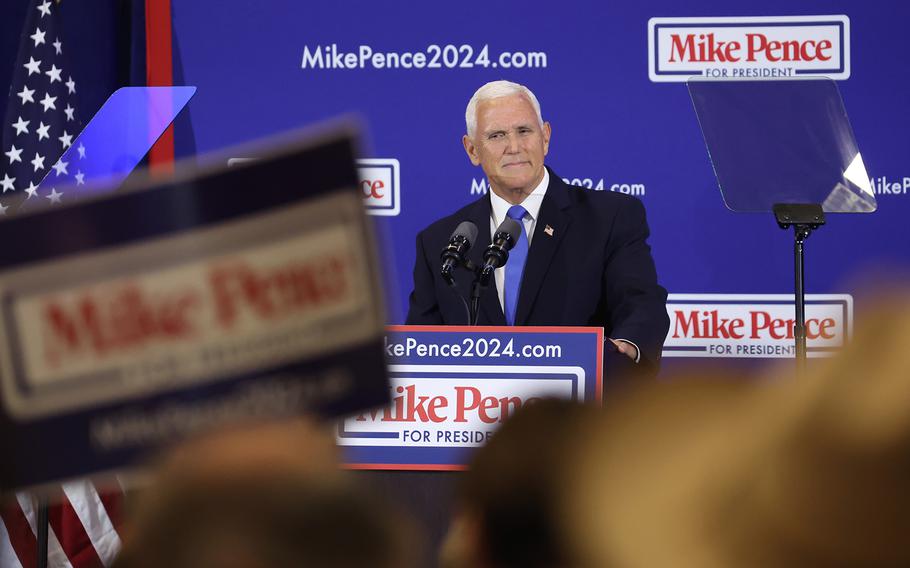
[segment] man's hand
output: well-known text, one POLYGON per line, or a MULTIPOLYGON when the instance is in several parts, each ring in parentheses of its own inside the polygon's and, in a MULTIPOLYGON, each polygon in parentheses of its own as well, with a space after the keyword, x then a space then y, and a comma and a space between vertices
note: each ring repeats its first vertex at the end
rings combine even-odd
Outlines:
POLYGON ((616 347, 619 352, 627 356, 634 361, 637 361, 639 355, 637 347, 633 344, 627 341, 620 339, 616 340, 609 338, 610 340, 616 347))

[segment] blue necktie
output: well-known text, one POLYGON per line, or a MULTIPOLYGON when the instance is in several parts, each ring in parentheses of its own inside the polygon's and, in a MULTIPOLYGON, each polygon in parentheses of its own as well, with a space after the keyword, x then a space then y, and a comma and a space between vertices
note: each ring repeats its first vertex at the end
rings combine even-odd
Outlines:
POLYGON ((527 257, 529 248, 524 225, 522 221, 527 212, 521 205, 514 205, 507 212, 508 217, 517 221, 521 228, 519 237, 509 254, 509 258, 505 266, 504 293, 505 318, 508 325, 514 325, 517 306, 523 271, 527 257))

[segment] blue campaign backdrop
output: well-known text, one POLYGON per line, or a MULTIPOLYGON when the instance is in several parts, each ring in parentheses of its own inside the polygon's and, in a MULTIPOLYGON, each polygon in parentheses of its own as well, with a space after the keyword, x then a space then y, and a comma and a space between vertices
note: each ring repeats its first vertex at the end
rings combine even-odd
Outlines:
MULTIPOLYGON (((197 151, 206 151, 348 112, 360 113, 368 127, 363 157, 394 158, 400 161, 401 209, 399 216, 374 218, 392 242, 384 247, 397 287, 389 319, 392 324, 403 321, 414 255, 414 236, 425 225, 478 197, 472 191, 484 175, 467 160, 461 143, 466 102, 479 84, 502 77, 528 85, 541 99, 544 117, 554 126, 548 162, 563 178, 590 180, 592 185, 638 193, 647 209, 652 235, 650 240, 662 283, 671 293, 787 293, 792 291, 792 235, 777 228, 770 215, 732 213, 724 207, 685 84, 649 81, 647 24, 651 17, 846 15, 850 21, 851 78, 838 82, 870 176, 899 182, 910 175, 910 60, 901 56, 903 31, 910 18, 910 6, 893 2, 769 1, 758 3, 645 1, 633 3, 488 3, 481 7, 455 3, 306 3, 227 0, 219 3, 177 2, 173 7, 175 36, 185 83, 200 87, 189 109, 197 151), (347 53, 368 45, 374 52, 427 52, 428 46, 469 45, 475 57, 487 45, 492 62, 500 52, 545 52, 546 66, 504 69, 482 66, 429 69, 303 68, 304 54, 332 45, 347 53)), ((880 209, 872 215, 835 215, 807 243, 808 292, 853 294, 857 277, 869 268, 906 265, 910 257, 903 230, 910 200, 906 194, 878 195, 880 209)))
MULTIPOLYGON (((537 93, 553 132, 548 162, 560 176, 594 186, 637 194, 646 206, 652 234, 650 240, 662 283, 671 293, 733 294, 776 294, 792 292, 792 235, 777 228, 769 214, 732 214, 723 204, 685 84, 651 82, 648 71, 648 22, 650 18, 775 17, 844 15, 849 21, 850 78, 838 81, 870 178, 910 186, 910 59, 904 56, 904 30, 910 18, 910 5, 889 0, 724 2, 708 0, 686 3, 658 0, 629 3, 578 2, 557 4, 535 0, 484 4, 387 2, 302 3, 289 0, 223 0, 219 2, 172 1, 175 83, 198 86, 198 93, 188 108, 189 128, 178 125, 176 146, 179 156, 207 152, 351 112, 361 115, 366 128, 362 157, 399 160, 401 189, 399 215, 375 218, 388 266, 390 323, 402 323, 411 284, 415 234, 432 221, 477 198, 484 174, 468 162, 461 144, 466 101, 479 85, 502 77, 525 84, 537 93), (335 52, 358 53, 362 46, 383 54, 421 53, 440 67, 419 69, 363 67, 348 69, 335 52), (503 52, 513 52, 511 61, 520 64, 504 68, 503 52), (323 68, 313 68, 317 52, 323 57, 323 68)), ((904 188, 897 193, 879 193, 879 211, 869 215, 836 215, 807 241, 808 292, 822 294, 859 294, 858 279, 872 268, 888 275, 910 261, 904 227, 910 200, 904 188)))

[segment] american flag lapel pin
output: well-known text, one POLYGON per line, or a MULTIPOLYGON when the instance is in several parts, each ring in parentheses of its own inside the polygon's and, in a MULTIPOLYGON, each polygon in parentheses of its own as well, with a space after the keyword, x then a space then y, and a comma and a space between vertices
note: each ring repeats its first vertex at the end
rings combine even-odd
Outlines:
POLYGON ((555 231, 550 225, 546 225, 544 229, 544 231, 547 235, 551 237, 554 236, 555 231))

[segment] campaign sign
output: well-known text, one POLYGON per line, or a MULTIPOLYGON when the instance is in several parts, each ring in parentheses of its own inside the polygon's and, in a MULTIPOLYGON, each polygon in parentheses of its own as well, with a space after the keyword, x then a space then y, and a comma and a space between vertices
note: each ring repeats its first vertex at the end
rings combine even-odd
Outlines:
POLYGON ((469 461, 471 450, 484 444, 508 417, 523 406, 542 398, 556 398, 600 402, 602 387, 603 328, 526 327, 389 326, 385 340, 385 352, 389 367, 391 404, 349 416, 338 424, 337 442, 344 449, 347 466, 353 469, 443 470, 463 469, 469 461))
POLYGON ((388 401, 382 338, 384 318, 377 284, 377 264, 357 182, 353 135, 346 129, 260 153, 265 158, 230 168, 182 168, 168 181, 144 181, 111 195, 62 205, 0 222, 0 241, 11 244, 0 258, 0 452, 0 488, 13 488, 126 467, 149 451, 211 427, 253 419, 278 418, 307 413, 338 416, 388 401))
POLYGON ((401 212, 400 195, 400 162, 396 159, 389 158, 387 159, 361 159, 357 162, 359 169, 359 183, 362 193, 367 214, 383 216, 396 216, 401 212))
MULTIPOLYGON (((795 317, 794 296, 790 294, 669 294, 667 304, 670 326, 663 350, 663 357, 716 358, 795 358, 795 317)), ((848 294, 807 294, 806 298, 805 325, 808 357, 824 357, 834 355, 846 345, 852 335, 853 319, 853 297, 848 294)))
POLYGON ((654 17, 648 23, 649 78, 655 82, 685 82, 691 77, 731 79, 762 79, 786 77, 821 76, 841 80, 850 78, 850 19, 845 15, 825 15, 819 16, 709 17, 654 17))

